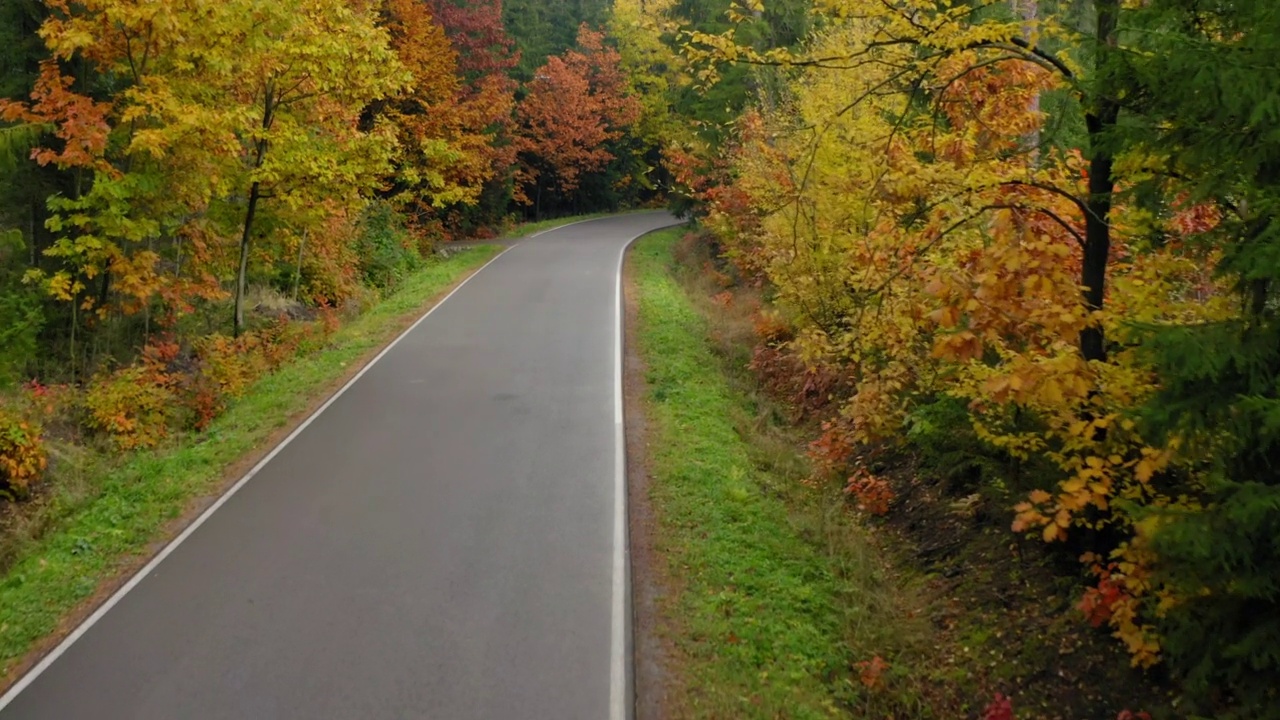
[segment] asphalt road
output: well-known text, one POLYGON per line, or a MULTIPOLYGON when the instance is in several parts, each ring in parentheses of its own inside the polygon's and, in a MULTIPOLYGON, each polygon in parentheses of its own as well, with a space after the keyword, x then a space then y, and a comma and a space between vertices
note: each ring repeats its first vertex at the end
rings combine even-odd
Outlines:
POLYGON ((0 711, 0 720, 507 719, 602 720, 629 706, 627 609, 618 494, 617 274, 624 245, 636 235, 675 222, 664 213, 619 216, 565 227, 518 243, 460 288, 336 399, 0 711))

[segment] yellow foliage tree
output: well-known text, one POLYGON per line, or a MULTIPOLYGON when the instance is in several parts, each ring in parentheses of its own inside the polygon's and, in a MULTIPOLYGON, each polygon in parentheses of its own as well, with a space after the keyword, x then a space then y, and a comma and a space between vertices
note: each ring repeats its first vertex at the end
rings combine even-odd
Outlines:
MULTIPOLYGON (((1068 33, 1062 25, 1008 14, 976 16, 968 5, 917 1, 834 0, 818 4, 829 25, 803 53, 752 50, 729 35, 691 35, 691 57, 780 65, 795 71, 780 102, 741 119, 727 187, 708 193, 709 223, 744 271, 765 273, 797 334, 792 348, 808 361, 848 377, 855 391, 843 401, 823 448, 900 443, 919 408, 946 396, 964 404, 978 438, 1012 458, 1045 460, 1059 472, 1057 487, 1042 486, 1018 505, 1014 530, 1036 532, 1048 542, 1063 540, 1071 529, 1116 531, 1126 539, 1109 558, 1084 558, 1110 592, 1104 615, 1142 666, 1158 660, 1159 644, 1149 619, 1164 599, 1149 581, 1149 561, 1136 508, 1194 504, 1151 482, 1176 459, 1176 443, 1152 447, 1126 416, 1157 388, 1157 379, 1129 344, 1133 322, 1206 322, 1227 316, 1233 309, 1210 275, 1213 254, 1181 242, 1151 243, 1154 234, 1185 238, 1212 225, 1212 212, 1186 206, 1158 216, 1118 202, 1116 190, 1144 177, 1144 157, 1111 155, 1099 145, 1089 154, 1043 142, 1045 117, 1038 100, 1047 93, 1076 98, 1075 109, 1091 129, 1116 119, 1073 58, 1044 51, 1039 41, 1068 33)), ((1103 1, 1098 31, 1103 43, 1114 37, 1113 8, 1103 1)), ((1195 458, 1181 458, 1182 470, 1191 474, 1195 458)))
POLYGON ((305 207, 324 197, 356 203, 386 175, 395 136, 382 126, 362 127, 357 120, 370 102, 398 91, 409 80, 390 48, 387 33, 375 24, 375 11, 338 0, 293 0, 262 4, 250 0, 153 2, 134 0, 48 0, 53 11, 39 32, 55 58, 45 63, 31 102, 0 105, 3 118, 48 123, 63 142, 63 150, 37 150, 35 160, 76 171, 76 191, 69 197, 52 199, 50 227, 59 237, 46 254, 61 259, 64 266, 43 279, 51 295, 105 312, 109 287, 125 300, 122 310, 135 311, 169 288, 175 297, 217 296, 229 269, 236 300, 235 328, 244 327, 243 297, 260 202, 267 199, 287 210, 305 207), (90 99, 60 67, 74 60, 88 62, 98 74, 122 78, 125 86, 103 103, 90 99), (218 266, 216 247, 229 245, 236 234, 236 261, 218 266), (162 253, 179 269, 169 279, 160 274, 162 253), (100 278, 97 294, 86 293, 93 279, 100 278), (189 283, 181 286, 183 259, 189 283))

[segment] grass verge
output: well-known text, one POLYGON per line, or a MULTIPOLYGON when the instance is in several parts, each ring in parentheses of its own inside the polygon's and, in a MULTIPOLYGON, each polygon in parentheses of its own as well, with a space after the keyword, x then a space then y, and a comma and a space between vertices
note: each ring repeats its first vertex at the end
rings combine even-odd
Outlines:
POLYGON ((771 412, 746 389, 745 370, 714 348, 709 321, 678 280, 673 254, 683 229, 659 232, 639 241, 630 254, 637 298, 636 339, 646 370, 647 456, 658 560, 669 585, 659 629, 675 648, 676 705, 687 718, 931 717, 913 670, 928 643, 928 628, 917 611, 910 582, 889 572, 885 559, 838 495, 804 484, 808 471, 796 440, 769 419, 771 412))
POLYGON ((398 291, 337 331, 323 350, 299 358, 262 379, 202 434, 182 437, 159 451, 132 455, 113 463, 102 463, 83 470, 78 490, 54 496, 44 522, 48 525, 37 538, 16 549, 15 561, 0 578, 0 678, 12 680, 28 653, 126 569, 138 564, 190 509, 194 500, 221 490, 237 463, 286 426, 291 426, 344 378, 396 335, 446 289, 497 253, 496 247, 477 247, 459 251, 406 278, 398 291))

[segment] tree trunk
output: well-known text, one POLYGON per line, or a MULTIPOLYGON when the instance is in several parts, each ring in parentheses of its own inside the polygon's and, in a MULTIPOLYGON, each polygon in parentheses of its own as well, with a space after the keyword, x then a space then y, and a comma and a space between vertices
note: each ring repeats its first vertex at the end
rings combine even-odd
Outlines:
MULTIPOLYGON (((237 275, 233 327, 233 335, 239 338, 244 328, 244 314, 243 307, 247 278, 247 269, 251 240, 252 225, 256 214, 257 204, 261 197, 261 180, 254 180, 251 186, 240 246, 240 255, 237 275)), ((254 171, 262 167, 268 147, 267 133, 272 127, 276 105, 273 83, 268 82, 264 92, 264 109, 261 127, 263 134, 255 144, 254 171)))
POLYGON ((71 318, 69 347, 69 355, 71 382, 74 386, 77 378, 76 347, 76 332, 78 321, 78 308, 80 301, 78 291, 72 294, 71 313, 71 318))
POLYGON ((300 286, 300 278, 306 240, 308 232, 304 230, 302 237, 300 239, 294 278, 292 296, 293 301, 297 302, 300 286))
MULTIPOLYGON (((1094 89, 1093 105, 1086 116, 1090 157, 1084 252, 1081 280, 1085 305, 1090 312, 1101 310, 1104 306, 1106 273, 1110 246, 1110 214, 1113 202, 1114 182, 1113 174, 1114 156, 1106 146, 1108 135, 1116 124, 1120 107, 1112 95, 1111 87, 1102 79, 1094 89)), ((1119 0, 1096 0, 1097 22, 1097 49, 1095 64, 1103 63, 1108 50, 1116 46, 1119 0)), ((1079 340, 1081 353, 1085 360, 1105 361, 1107 357, 1103 327, 1091 320, 1089 325, 1081 332, 1079 340)), ((1106 78, 1105 73, 1099 72, 1099 77, 1106 78)))
POLYGON ((111 273, 110 269, 104 269, 101 275, 101 280, 98 293, 97 301, 98 307, 105 307, 109 297, 111 281, 111 273))
POLYGON ((251 187, 240 246, 240 252, 236 286, 233 333, 235 337, 240 337, 244 327, 244 299, 246 288, 247 267, 250 249, 251 231, 260 195, 260 183, 255 181, 251 187))

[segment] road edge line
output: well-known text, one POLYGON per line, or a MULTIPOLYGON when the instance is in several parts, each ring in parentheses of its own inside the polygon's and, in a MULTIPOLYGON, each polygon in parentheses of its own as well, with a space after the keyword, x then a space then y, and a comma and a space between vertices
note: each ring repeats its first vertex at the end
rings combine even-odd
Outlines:
POLYGON ((649 234, 681 225, 678 220, 671 224, 647 230, 629 239, 620 250, 616 270, 615 308, 614 369, 615 378, 614 397, 615 453, 613 557, 609 720, 632 720, 635 704, 633 676, 629 570, 629 542, 628 525, 626 444, 624 420, 624 342, 625 302, 623 292, 623 272, 628 252, 634 243, 649 234))
POLYGON ((0 698, 1 712, 99 621, 134 588, 138 585, 280 452, 399 343, 440 307, 484 270, 517 245, 512 245, 504 249, 469 275, 385 347, 234 484, 220 496, 124 584, 73 630, 52 650, 13 684, 0 698))

